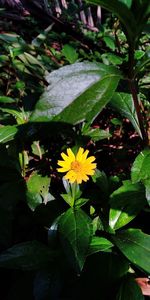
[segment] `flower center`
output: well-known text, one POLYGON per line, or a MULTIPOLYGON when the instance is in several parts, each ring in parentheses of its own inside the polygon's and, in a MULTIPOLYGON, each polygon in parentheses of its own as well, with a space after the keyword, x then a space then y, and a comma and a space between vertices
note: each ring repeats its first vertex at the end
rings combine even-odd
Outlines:
POLYGON ((76 161, 75 161, 71 163, 71 169, 75 171, 76 172, 81 172, 82 168, 82 166, 80 162, 76 161))

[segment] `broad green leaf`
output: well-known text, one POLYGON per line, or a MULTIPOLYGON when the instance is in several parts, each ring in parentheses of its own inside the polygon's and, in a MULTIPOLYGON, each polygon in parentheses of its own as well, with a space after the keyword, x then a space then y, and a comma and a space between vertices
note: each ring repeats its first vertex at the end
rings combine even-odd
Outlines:
POLYGON ((120 77, 112 74, 111 75, 107 75, 101 79, 101 80, 94 84, 73 102, 60 113, 55 119, 57 121, 65 122, 67 123, 76 124, 80 122, 85 120, 90 123, 94 122, 93 121, 106 105, 110 100, 118 84, 119 78, 120 77))
POLYGON ((145 149, 137 156, 133 164, 131 171, 131 178, 133 183, 150 179, 150 151, 149 149, 145 149))
POLYGON ((143 297, 142 292, 140 288, 136 282, 134 278, 131 274, 128 274, 122 279, 121 284, 119 290, 117 294, 116 300, 128 300, 144 300, 144 295, 143 297))
POLYGON ((73 124, 83 121, 84 119, 92 121, 97 115, 109 101, 111 97, 117 86, 118 82, 120 78, 120 74, 118 70, 114 67, 106 66, 103 64, 87 62, 82 62, 63 67, 58 70, 54 71, 47 76, 46 79, 50 85, 48 87, 35 106, 35 110, 31 116, 31 121, 49 121, 53 119, 57 121, 61 121, 73 124))
POLYGON ((137 229, 129 229, 123 231, 117 232, 116 236, 112 236, 112 238, 114 242, 121 252, 134 264, 138 267, 143 269, 143 270, 149 274, 150 272, 150 235, 143 233, 141 230, 137 229))
POLYGON ((131 122, 133 126, 140 136, 141 138, 142 136, 141 131, 140 129, 138 120, 131 94, 123 93, 119 93, 115 92, 113 96, 110 103, 111 107, 115 109, 124 117, 128 118, 131 122))
POLYGON ((70 64, 71 64, 75 63, 78 58, 78 55, 75 48, 68 44, 65 44, 63 47, 61 53, 62 51, 62 53, 70 64))
POLYGON ((46 267, 48 263, 52 262, 56 256, 56 250, 55 253, 51 251, 48 247, 41 243, 37 241, 31 241, 22 243, 13 246, 0 254, 0 267, 12 269, 17 269, 25 271, 31 270, 35 270, 40 269, 46 267))
POLYGON ((110 241, 105 238, 101 237, 93 236, 89 247, 88 254, 89 255, 93 254, 97 252, 103 251, 104 252, 113 247, 113 245, 110 241))
MULTIPOLYGON (((86 2, 93 4, 99 5, 113 13, 118 17, 126 29, 130 43, 133 43, 136 38, 136 34, 137 30, 136 25, 136 20, 130 9, 129 9, 125 3, 121 3, 120 1, 116 0, 86 0, 86 2)), ((124 2, 123 0, 122 2, 124 2)))
POLYGON ((146 204, 145 192, 143 186, 140 184, 132 184, 129 180, 129 183, 127 180, 127 184, 125 181, 123 186, 122 186, 111 194, 110 199, 110 207, 109 220, 109 224, 112 229, 118 229, 124 226, 134 219, 141 210, 146 204))
POLYGON ((16 100, 10 97, 4 96, 0 96, 0 103, 14 103, 15 101, 16 100))
POLYGON ((0 127, 0 143, 6 143, 13 140, 14 139, 16 134, 17 134, 18 130, 17 126, 15 125, 9 126, 11 125, 7 125, 7 126, 0 127))
POLYGON ((53 200, 51 199, 49 199, 49 192, 50 178, 46 176, 41 176, 43 175, 36 173, 38 172, 34 172, 29 178, 27 182, 27 200, 29 207, 33 210, 40 204, 43 202, 46 204, 49 200, 53 200))
POLYGON ((68 210, 60 217, 59 222, 59 228, 58 226, 59 233, 64 250, 67 257, 70 262, 74 267, 77 272, 81 271, 84 265, 86 257, 88 253, 88 249, 91 241, 92 233, 92 223, 90 218, 80 209, 73 209, 71 208, 68 210))

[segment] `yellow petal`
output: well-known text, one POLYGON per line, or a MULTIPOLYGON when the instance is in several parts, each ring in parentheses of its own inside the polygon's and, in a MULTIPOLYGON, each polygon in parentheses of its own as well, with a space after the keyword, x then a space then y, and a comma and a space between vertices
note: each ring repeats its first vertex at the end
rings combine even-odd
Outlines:
POLYGON ((62 167, 70 167, 70 162, 62 161, 58 160, 57 164, 62 167))
POLYGON ((82 158, 82 159, 83 164, 86 160, 89 153, 89 150, 87 150, 83 153, 82 158))
POLYGON ((84 149, 80 147, 77 153, 76 158, 77 161, 80 162, 82 161, 82 157, 84 150, 84 149))
POLYGON ((86 163, 93 163, 91 162, 95 161, 96 158, 93 156, 91 156, 86 159, 86 163))
POLYGON ((86 174, 82 174, 82 180, 86 182, 88 180, 89 180, 88 176, 86 174))
POLYGON ((71 161, 75 161, 75 156, 71 149, 69 148, 68 147, 67 152, 68 156, 70 161, 73 162, 71 161))
POLYGON ((65 174, 65 179, 68 179, 70 182, 71 183, 75 182, 76 178, 76 174, 73 170, 69 170, 71 171, 67 172, 66 176, 65 174))
POLYGON ((68 172, 69 169, 67 168, 61 167, 63 168, 57 168, 57 171, 60 172, 65 173, 63 172, 68 172))
POLYGON ((62 152, 61 155, 62 157, 65 161, 69 159, 69 158, 66 154, 62 152))

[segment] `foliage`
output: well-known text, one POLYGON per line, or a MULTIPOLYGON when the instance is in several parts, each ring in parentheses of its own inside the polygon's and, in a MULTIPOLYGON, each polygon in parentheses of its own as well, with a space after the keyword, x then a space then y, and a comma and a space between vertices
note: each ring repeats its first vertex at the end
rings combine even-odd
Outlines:
MULTIPOLYGON (((83 43, 64 32, 56 32, 52 25, 45 30, 41 28, 41 24, 29 16, 20 30, 13 22, 13 33, 10 23, 1 22, 4 29, 0 35, 0 69, 1 73, 0 84, 0 170, 0 262, 1 274, 4 285, 1 295, 3 299, 33 299, 37 300, 58 299, 111 299, 135 299, 140 300, 145 299, 134 278, 146 276, 150 273, 150 238, 147 223, 149 215, 150 193, 150 160, 149 137, 149 87, 150 83, 149 64, 149 24, 150 6, 149 1, 131 0, 104 1, 98 0, 89 0, 85 2, 102 6, 104 19, 98 32, 83 30, 84 38, 83 43), (65 153, 69 147, 76 156, 80 147, 90 150, 91 154, 96 157, 97 167, 94 174, 86 183, 71 183, 58 173, 57 164, 62 152, 65 153), (120 159, 124 160, 123 170, 119 165, 120 159), (116 158, 112 155, 114 148, 116 152, 116 158), (127 156, 132 152, 132 160, 127 156), (121 141, 118 147, 118 135, 121 141), (34 29, 29 32, 29 25, 34 29), (133 137, 133 145, 129 144, 133 137), (112 160, 109 166, 109 156, 112 160), (9 289, 5 287, 6 281, 9 289)), ((72 24, 73 16, 69 16, 68 20, 72 24)))

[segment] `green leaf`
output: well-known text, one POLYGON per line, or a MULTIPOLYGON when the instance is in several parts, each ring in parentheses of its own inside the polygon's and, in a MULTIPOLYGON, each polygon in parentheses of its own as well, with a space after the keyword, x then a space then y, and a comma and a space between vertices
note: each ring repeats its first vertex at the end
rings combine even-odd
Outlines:
POLYGON ((127 274, 122 280, 119 290, 117 295, 116 300, 132 300, 136 299, 137 300, 144 300, 144 295, 143 297, 142 292, 140 288, 136 282, 134 278, 131 274, 127 274))
POLYGON ((131 171, 131 178, 133 183, 150 179, 150 151, 149 149, 145 149, 137 156, 133 164, 131 171))
POLYGON ((96 168, 94 175, 92 177, 93 182, 97 185, 105 196, 107 199, 109 192, 109 186, 107 177, 105 173, 104 172, 97 169, 96 168))
POLYGON ((146 180, 145 179, 144 183, 146 191, 146 198, 148 202, 149 206, 150 204, 150 179, 146 180))
POLYGON ((63 67, 58 70, 54 71, 47 76, 46 80, 48 81, 49 85, 47 89, 41 97, 35 106, 35 110, 31 116, 31 121, 48 121, 52 120, 61 121, 73 124, 83 121, 84 119, 92 121, 97 115, 109 101, 111 97, 117 86, 118 82, 120 78, 120 74, 118 70, 114 67, 106 66, 103 64, 87 62, 82 62, 63 67))
POLYGON ((105 238, 101 237, 93 236, 90 245, 88 252, 88 255, 94 254, 94 253, 102 251, 104 252, 113 247, 113 245, 110 241, 105 238))
POLYGON ((78 55, 75 48, 68 44, 65 44, 63 47, 61 53, 62 51, 62 53, 65 57, 67 61, 71 64, 75 63, 78 58, 78 55))
POLYGON ((49 200, 52 200, 52 197, 51 199, 49 198, 50 194, 49 195, 50 178, 46 176, 43 176, 39 174, 36 172, 34 172, 29 178, 27 182, 27 200, 29 207, 33 210, 40 204, 43 202, 46 204, 49 200))
POLYGON ((0 103, 14 103, 15 101, 16 100, 10 97, 4 96, 0 96, 0 103))
MULTIPOLYGON (((131 11, 127 6, 126 4, 116 0, 86 0, 86 2, 93 4, 99 5, 113 13, 118 17, 126 29, 130 43, 132 43, 133 44, 136 38, 136 34, 137 30, 136 26, 137 26, 135 17, 134 16, 131 11)), ((124 2, 123 0, 122 2, 124 2)))
POLYGON ((6 108, 0 108, 0 110, 11 115, 15 117, 17 124, 20 125, 24 123, 25 123, 25 114, 22 112, 17 110, 6 108))
POLYGON ((128 118, 131 122, 133 126, 140 136, 141 138, 142 136, 141 131, 140 129, 138 120, 131 94, 123 93, 114 93, 113 97, 112 98, 110 103, 111 107, 115 109, 124 117, 128 118))
POLYGON ((84 205, 90 200, 86 198, 78 198, 80 199, 76 199, 74 204, 75 208, 79 208, 84 205))
POLYGON ((129 8, 131 8, 132 2, 132 0, 118 0, 123 3, 129 8))
POLYGON ((92 233, 92 223, 90 218, 80 209, 73 209, 71 208, 61 216, 59 220, 59 228, 58 228, 62 244, 63 247, 67 257, 70 262, 78 273, 81 271, 84 265, 86 257, 88 253, 88 249, 91 241, 92 233))
POLYGON ((111 135, 108 131, 97 128, 87 128, 87 130, 83 130, 82 133, 83 136, 87 136, 93 140, 93 141, 97 141, 110 138, 111 136, 111 135))
POLYGON ((110 199, 110 207, 109 220, 109 224, 112 229, 118 229, 124 226, 134 219, 141 210, 146 204, 145 192, 143 186, 140 184, 132 184, 129 180, 129 183, 127 180, 127 184, 125 181, 123 186, 122 186, 111 194, 110 199))
POLYGON ((37 241, 28 241, 30 242, 26 242, 18 244, 17 244, 8 249, 0 255, 0 267, 7 268, 17 269, 25 271, 32 270, 36 270, 47 266, 47 264, 53 261, 56 256, 56 250, 54 254, 48 247, 47 247, 43 244, 37 241))
POLYGON ((141 61, 138 62, 135 69, 135 74, 137 75, 141 70, 142 72, 144 68, 150 64, 150 50, 149 50, 145 52, 144 53, 144 57, 143 55, 141 61))
POLYGON ((109 36, 104 36, 103 39, 106 44, 106 46, 110 48, 110 49, 114 51, 116 47, 115 45, 114 38, 113 38, 109 36))
POLYGON ((113 235, 112 238, 114 242, 121 252, 134 264, 138 267, 143 269, 143 270, 149 274, 150 272, 150 263, 149 265, 150 257, 150 236, 142 232, 141 230, 137 229, 130 229, 118 232, 117 233, 114 237, 113 235))
POLYGON ((106 105, 110 100, 118 84, 119 78, 118 76, 111 74, 113 75, 108 75, 101 79, 100 81, 96 83, 87 90, 72 103, 61 112, 55 119, 55 120, 72 124, 76 124, 80 122, 85 120, 90 123, 94 122, 93 121, 106 105))
POLYGON ((0 40, 3 40, 5 42, 11 43, 20 42, 18 41, 23 42, 22 38, 18 35, 13 33, 6 33, 4 34, 0 34, 0 40))
POLYGON ((123 61, 121 57, 117 56, 116 54, 107 52, 107 53, 102 54, 101 56, 102 60, 106 65, 110 65, 110 63, 114 65, 118 65, 122 64, 123 61))
POLYGON ((6 126, 0 127, 0 143, 6 143, 13 140, 18 131, 18 129, 16 125, 11 125, 13 126, 8 125, 6 126))

